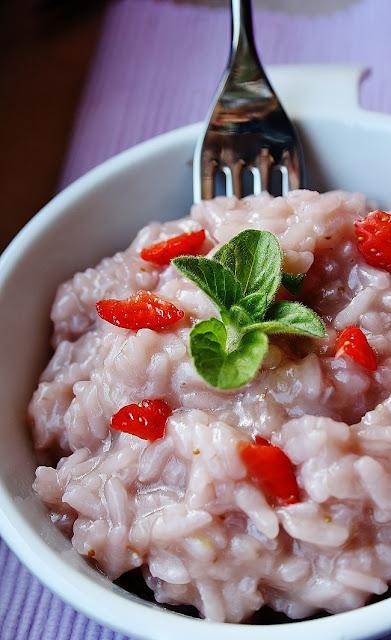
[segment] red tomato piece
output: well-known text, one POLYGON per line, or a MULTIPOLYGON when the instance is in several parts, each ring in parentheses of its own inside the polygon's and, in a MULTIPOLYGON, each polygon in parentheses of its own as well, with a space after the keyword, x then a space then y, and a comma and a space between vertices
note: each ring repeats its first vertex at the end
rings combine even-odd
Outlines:
POLYGON ((287 455, 279 447, 269 444, 243 442, 239 442, 238 449, 240 457, 247 470, 249 476, 254 483, 257 484, 264 493, 269 501, 275 506, 284 506, 298 502, 300 498, 299 489, 294 471, 293 465, 287 455))
POLYGON ((164 436, 167 419, 171 415, 172 411, 168 404, 164 400, 156 399, 146 399, 138 404, 131 404, 123 407, 115 414, 111 417, 111 427, 116 430, 134 435, 142 439, 153 441, 164 436))
POLYGON ((377 367, 376 357, 364 334, 358 326, 347 326, 339 335, 336 342, 336 350, 335 357, 347 356, 353 359, 363 367, 371 371, 375 371, 377 367))
POLYGON ((391 214, 383 211, 374 211, 361 220, 358 220, 354 223, 358 249, 368 264, 385 270, 391 273, 391 214))
POLYGON ((149 246, 142 249, 141 254, 142 259, 160 265, 168 265, 172 259, 184 255, 194 255, 199 251, 205 239, 205 232, 202 228, 200 231, 188 232, 149 246))
POLYGON ((184 317, 184 312, 171 303, 156 296, 150 292, 140 290, 134 296, 126 300, 109 299, 98 301, 96 304, 97 313, 101 318, 114 325, 122 328, 136 330, 143 328, 148 328, 156 330, 162 329, 177 322, 184 317))
POLYGON ((270 445, 270 442, 266 439, 261 436, 257 435, 256 435, 254 439, 255 443, 258 444, 268 446, 270 445))

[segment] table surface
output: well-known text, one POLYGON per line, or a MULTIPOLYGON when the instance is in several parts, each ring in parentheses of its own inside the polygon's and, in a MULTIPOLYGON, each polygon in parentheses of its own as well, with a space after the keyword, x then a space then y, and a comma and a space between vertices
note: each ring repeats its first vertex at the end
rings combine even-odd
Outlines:
MULTIPOLYGON (((229 19, 226 2, 222 0, 124 0, 110 4, 108 9, 100 42, 85 88, 74 127, 59 187, 64 187, 94 166, 122 150, 152 136, 203 118, 225 65, 228 47, 229 19)), ((365 108, 387 112, 391 112, 391 80, 389 76, 391 2, 386 0, 254 0, 256 38, 265 63, 361 63, 371 70, 361 89, 361 103, 365 108)), ((124 636, 104 628, 64 604, 24 568, 0 539, 0 640, 125 640, 124 636)))

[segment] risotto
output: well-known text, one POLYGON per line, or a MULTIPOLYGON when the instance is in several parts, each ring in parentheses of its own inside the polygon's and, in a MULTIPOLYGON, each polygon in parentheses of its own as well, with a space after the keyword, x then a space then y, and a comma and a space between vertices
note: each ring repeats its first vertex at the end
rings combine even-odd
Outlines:
POLYGON ((368 215, 369 207, 363 195, 340 192, 319 193, 301 190, 279 199, 265 194, 244 199, 218 198, 194 206, 189 216, 169 223, 153 223, 141 230, 128 249, 60 285, 52 310, 54 355, 42 375, 29 407, 34 441, 41 466, 37 468, 34 489, 48 507, 53 521, 71 538, 75 550, 95 562, 112 580, 139 566, 159 603, 195 605, 201 616, 216 621, 241 622, 266 604, 296 620, 323 609, 333 613, 363 606, 371 594, 386 593, 391 576, 391 276, 387 269, 368 262, 360 251, 353 222, 368 215), (245 229, 268 230, 278 238, 283 254, 283 270, 292 274, 306 274, 301 290, 294 296, 280 286, 277 299, 300 300, 323 318, 325 337, 271 335, 267 352, 255 377, 239 388, 223 389, 209 385, 197 371, 189 354, 189 334, 195 322, 218 317, 216 307, 204 292, 169 263, 165 265, 141 257, 142 250, 168 238, 205 229, 200 252, 207 256, 245 229), (96 312, 97 300, 126 300, 140 291, 148 291, 180 311, 169 327, 130 329, 102 319, 96 312), (243 443, 280 453, 292 472, 298 493, 294 500, 273 500, 249 472, 240 448, 243 443), (168 408, 161 437, 149 439, 113 428, 112 417, 132 402, 141 407, 143 399, 162 399, 168 408), (376 364, 369 368, 349 351, 350 337, 336 353, 339 337, 345 328, 355 326, 376 364))

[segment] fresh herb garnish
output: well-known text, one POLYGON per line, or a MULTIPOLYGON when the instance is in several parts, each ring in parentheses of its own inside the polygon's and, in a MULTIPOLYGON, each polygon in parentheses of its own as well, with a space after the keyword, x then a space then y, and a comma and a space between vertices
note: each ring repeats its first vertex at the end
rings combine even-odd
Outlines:
POLYGON ((277 238, 271 232, 254 230, 244 230, 221 247, 211 258, 188 256, 178 257, 172 261, 178 270, 200 287, 219 309, 221 320, 214 318, 196 323, 190 334, 190 352, 197 371, 211 386, 221 389, 230 389, 240 387, 254 378, 268 349, 268 334, 290 334, 320 337, 325 335, 324 325, 320 317, 313 311, 299 302, 274 302, 275 295, 281 283, 291 292, 296 293, 303 282, 304 274, 282 273, 282 252, 277 238))
POLYGON ((240 387, 253 378, 256 374, 268 348, 268 339, 266 334, 258 330, 254 330, 242 335, 239 334, 238 339, 230 341, 229 331, 224 323, 217 319, 212 318, 195 325, 190 334, 190 348, 195 367, 199 374, 212 386, 221 389, 228 389, 240 387))
POLYGON ((281 283, 289 292, 295 295, 299 292, 303 283, 305 277, 304 273, 297 274, 293 274, 285 271, 282 275, 281 283))

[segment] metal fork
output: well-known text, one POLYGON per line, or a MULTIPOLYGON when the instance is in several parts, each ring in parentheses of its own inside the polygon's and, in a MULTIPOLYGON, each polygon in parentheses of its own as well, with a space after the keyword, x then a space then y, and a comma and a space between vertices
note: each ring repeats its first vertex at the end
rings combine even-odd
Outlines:
POLYGON ((193 185, 195 202, 212 198, 217 194, 216 186, 219 175, 223 182, 223 191, 227 195, 235 195, 240 198, 250 193, 258 194, 264 189, 275 195, 285 195, 289 190, 302 187, 304 183, 304 162, 300 143, 292 123, 285 112, 267 77, 258 57, 254 40, 252 22, 251 0, 231 0, 232 40, 229 62, 210 112, 210 116, 197 144, 194 156, 193 185))

